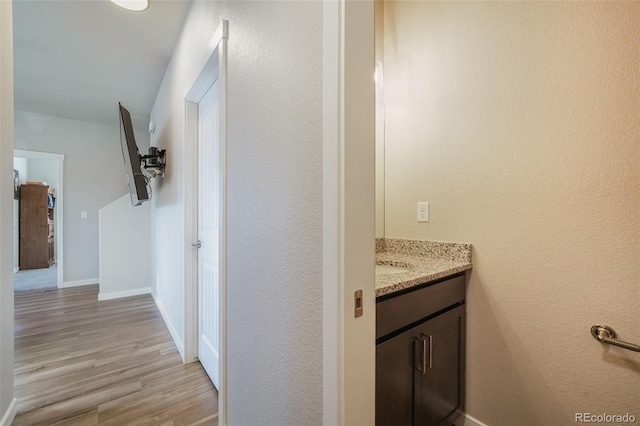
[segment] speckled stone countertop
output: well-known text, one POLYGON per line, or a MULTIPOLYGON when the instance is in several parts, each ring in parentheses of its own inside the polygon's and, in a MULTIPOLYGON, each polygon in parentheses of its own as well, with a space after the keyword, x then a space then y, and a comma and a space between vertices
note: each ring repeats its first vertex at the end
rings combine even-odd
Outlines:
POLYGON ((376 274, 375 281, 376 297, 385 295, 462 272, 472 268, 471 257, 471 244, 428 241, 397 239, 376 239, 376 263, 380 265, 388 265, 402 267, 410 270, 406 272, 391 274, 376 274))

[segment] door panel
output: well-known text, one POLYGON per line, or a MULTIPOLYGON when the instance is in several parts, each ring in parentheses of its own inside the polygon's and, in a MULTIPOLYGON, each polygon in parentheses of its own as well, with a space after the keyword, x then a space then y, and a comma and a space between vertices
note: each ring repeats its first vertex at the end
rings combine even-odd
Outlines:
POLYGON ((211 87, 198 105, 198 238, 201 244, 198 254, 198 358, 215 386, 219 387, 219 335, 219 226, 219 199, 220 195, 219 184, 219 148, 220 134, 219 111, 219 86, 217 80, 211 87))
POLYGON ((415 425, 435 426, 439 425, 453 413, 462 408, 464 367, 463 359, 464 331, 464 319, 465 309, 464 305, 436 317, 419 326, 417 332, 419 341, 427 340, 426 367, 424 373, 415 369, 415 425))
POLYGON ((464 406, 464 374, 465 306, 461 305, 435 317, 400 334, 376 346, 376 426, 392 425, 397 426, 436 426, 447 424, 455 417, 455 413, 461 414, 464 406))
POLYGON ((203 306, 200 334, 203 343, 208 347, 211 352, 217 354, 218 340, 218 336, 217 323, 216 319, 218 315, 217 297, 219 288, 218 285, 218 277, 217 268, 213 265, 205 260, 203 260, 201 269, 202 273, 201 300, 206 301, 210 301, 210 306, 203 306))
POLYGON ((413 424, 414 348, 415 333, 408 331, 376 346, 376 415, 375 420, 376 426, 409 426, 413 424))

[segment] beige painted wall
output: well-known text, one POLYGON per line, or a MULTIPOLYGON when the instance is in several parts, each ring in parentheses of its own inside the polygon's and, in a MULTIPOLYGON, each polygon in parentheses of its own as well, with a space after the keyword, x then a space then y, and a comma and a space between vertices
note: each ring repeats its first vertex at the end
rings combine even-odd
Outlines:
POLYGON ((615 327, 621 338, 640 343, 640 144, 639 137, 640 3, 521 2, 387 2, 385 10, 386 191, 386 237, 472 242, 474 246, 474 267, 468 287, 468 364, 467 413, 489 425, 573 425, 575 412, 608 413, 634 413, 640 419, 640 354, 599 344, 589 334, 590 325, 603 322, 615 327), (431 201, 431 223, 416 224, 417 201, 431 201))
MULTIPOLYGON (((384 179, 384 98, 383 77, 379 76, 382 82, 382 86, 376 85, 375 100, 376 98, 375 111, 375 237, 380 238, 384 237, 384 198, 385 200, 384 188, 385 184, 384 179)), ((375 0, 374 4, 375 54, 375 60, 384 62, 384 0, 375 0)))

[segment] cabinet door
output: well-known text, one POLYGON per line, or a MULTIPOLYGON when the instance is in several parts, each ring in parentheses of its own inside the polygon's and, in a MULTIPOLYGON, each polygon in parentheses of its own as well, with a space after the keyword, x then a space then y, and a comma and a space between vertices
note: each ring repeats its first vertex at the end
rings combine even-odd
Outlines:
POLYGON ((464 407, 464 369, 465 361, 464 357, 465 331, 465 306, 463 305, 444 313, 430 320, 418 327, 418 335, 415 344, 415 400, 414 413, 416 425, 433 426, 450 424, 462 411, 464 407))
POLYGON ((382 343, 376 345, 376 426, 408 426, 413 425, 414 387, 414 344, 416 333, 410 330, 382 343))

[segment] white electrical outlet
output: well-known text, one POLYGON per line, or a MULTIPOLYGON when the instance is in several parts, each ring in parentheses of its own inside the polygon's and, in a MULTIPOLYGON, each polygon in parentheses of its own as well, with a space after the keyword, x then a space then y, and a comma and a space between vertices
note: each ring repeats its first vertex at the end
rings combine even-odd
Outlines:
POLYGON ((87 211, 81 211, 81 219, 87 219, 88 215, 87 216, 87 211))
POLYGON ((429 222, 429 202, 418 202, 417 205, 417 221, 420 222, 429 222))

